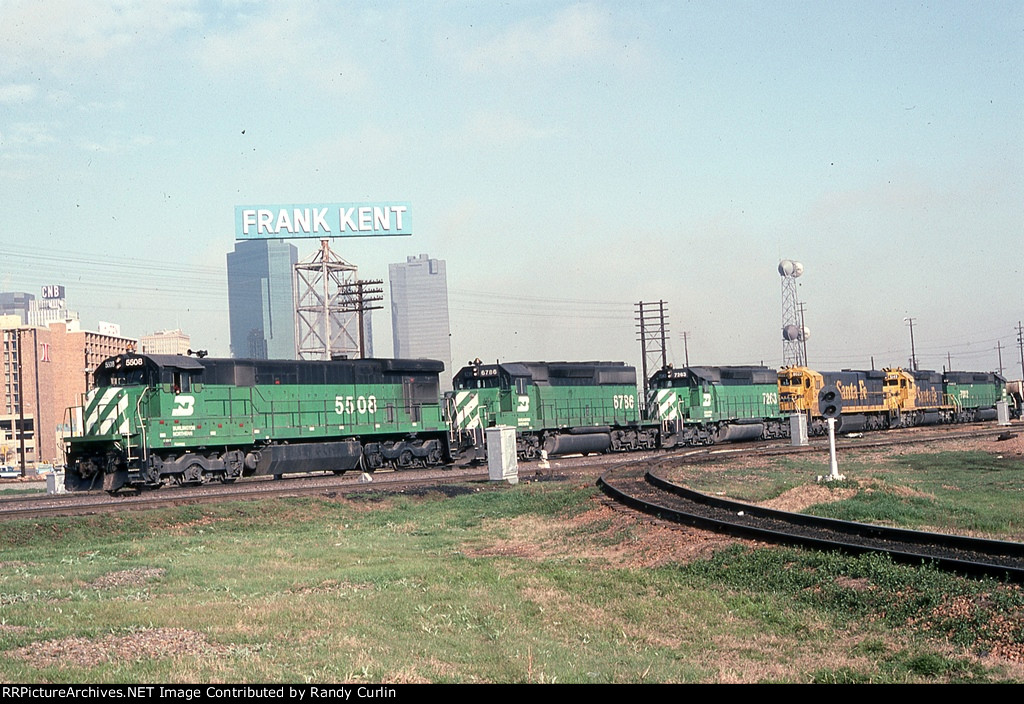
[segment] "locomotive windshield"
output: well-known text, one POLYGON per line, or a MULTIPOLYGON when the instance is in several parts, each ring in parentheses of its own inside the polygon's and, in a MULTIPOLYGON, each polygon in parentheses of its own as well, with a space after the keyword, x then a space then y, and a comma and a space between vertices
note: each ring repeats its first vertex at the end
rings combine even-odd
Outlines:
POLYGON ((94 378, 96 387, 121 387, 147 385, 151 383, 152 370, 146 363, 143 357, 126 355, 105 360, 95 371, 94 378))
POLYGON ((113 373, 104 378, 99 374, 97 374, 97 386, 105 387, 109 386, 118 387, 147 385, 146 372, 142 369, 130 370, 123 370, 113 373))
POLYGON ((495 388, 499 387, 499 377, 487 377, 485 378, 460 378, 455 381, 455 386, 457 390, 495 388))
POLYGON ((96 370, 94 375, 95 387, 118 387, 166 385, 176 393, 189 390, 193 382, 201 381, 202 365, 196 360, 176 355, 141 355, 130 353, 109 358, 101 363, 96 370))

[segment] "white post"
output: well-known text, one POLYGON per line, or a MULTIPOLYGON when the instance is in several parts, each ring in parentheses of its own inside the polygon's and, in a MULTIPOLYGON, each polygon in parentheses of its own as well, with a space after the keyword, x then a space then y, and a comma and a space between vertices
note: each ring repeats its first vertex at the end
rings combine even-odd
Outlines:
POLYGON ((830 452, 830 475, 824 479, 827 481, 841 481, 845 479, 844 475, 839 474, 836 455, 835 440, 835 428, 836 418, 828 418, 827 421, 829 430, 830 452))

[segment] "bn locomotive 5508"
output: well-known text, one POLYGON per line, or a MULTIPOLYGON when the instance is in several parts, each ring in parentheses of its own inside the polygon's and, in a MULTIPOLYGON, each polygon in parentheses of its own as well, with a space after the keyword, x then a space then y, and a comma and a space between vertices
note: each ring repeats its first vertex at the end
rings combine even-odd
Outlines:
POLYGON ((167 482, 232 481, 242 476, 272 475, 319 470, 344 470, 438 465, 449 462, 447 430, 439 397, 439 376, 444 364, 430 360, 264 361, 126 354, 107 359, 95 373, 95 388, 88 393, 82 413, 82 434, 68 439, 65 485, 70 490, 101 488, 111 492, 125 485, 156 487, 167 482))

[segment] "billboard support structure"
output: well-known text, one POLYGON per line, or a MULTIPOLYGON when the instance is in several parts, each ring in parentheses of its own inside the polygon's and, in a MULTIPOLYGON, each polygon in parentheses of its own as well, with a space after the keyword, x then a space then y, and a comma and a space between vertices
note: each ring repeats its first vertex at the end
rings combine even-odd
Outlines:
POLYGON ((298 357, 304 360, 329 360, 333 358, 356 358, 361 355, 358 326, 361 317, 354 306, 353 286, 357 280, 357 267, 336 256, 331 250, 327 239, 322 239, 320 249, 307 260, 294 264, 296 300, 298 357))

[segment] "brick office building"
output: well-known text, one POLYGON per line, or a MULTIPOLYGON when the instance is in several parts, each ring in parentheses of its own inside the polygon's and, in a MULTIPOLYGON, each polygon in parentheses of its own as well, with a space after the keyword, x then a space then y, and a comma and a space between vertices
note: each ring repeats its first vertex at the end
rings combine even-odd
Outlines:
POLYGON ((78 329, 77 321, 51 322, 45 327, 28 327, 14 316, 0 316, 0 346, 3 356, 0 384, 0 456, 0 462, 22 467, 22 453, 26 467, 42 463, 63 463, 62 437, 67 434, 73 421, 67 409, 82 405, 84 395, 92 384, 92 371, 106 358, 135 349, 135 341, 127 338, 78 329))

